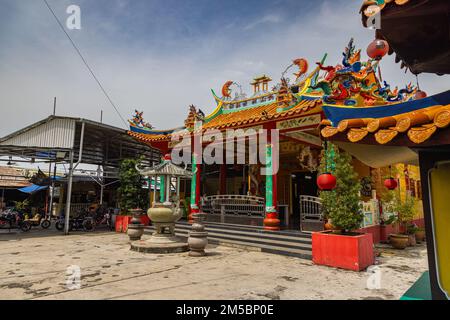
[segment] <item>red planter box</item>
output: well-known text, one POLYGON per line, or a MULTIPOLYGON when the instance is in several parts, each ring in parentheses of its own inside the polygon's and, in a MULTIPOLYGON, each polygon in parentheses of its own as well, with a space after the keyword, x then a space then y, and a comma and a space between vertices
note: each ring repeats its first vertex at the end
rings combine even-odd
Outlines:
POLYGON ((313 262, 316 264, 340 268, 357 271, 363 270, 374 263, 373 240, 373 235, 369 233, 364 233, 352 236, 348 235, 333 234, 331 231, 326 231, 322 232, 316 232, 312 234, 312 248, 313 262))
MULTIPOLYGON (((126 233, 128 228, 128 224, 129 224, 132 218, 131 216, 118 215, 116 218, 115 227, 115 231, 117 232, 121 232, 126 233)), ((148 216, 146 215, 142 215, 141 218, 141 223, 147 226, 148 225, 150 224, 150 220, 148 216)))

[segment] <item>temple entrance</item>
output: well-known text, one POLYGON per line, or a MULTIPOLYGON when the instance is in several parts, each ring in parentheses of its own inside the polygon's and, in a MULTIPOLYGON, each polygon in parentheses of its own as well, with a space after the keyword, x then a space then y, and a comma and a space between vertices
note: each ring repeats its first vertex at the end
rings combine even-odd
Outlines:
POLYGON ((298 172, 292 174, 292 210, 293 214, 290 223, 290 228, 295 230, 310 231, 322 229, 322 225, 320 214, 320 210, 317 204, 320 200, 317 199, 318 194, 318 190, 316 182, 317 176, 317 172, 298 172))

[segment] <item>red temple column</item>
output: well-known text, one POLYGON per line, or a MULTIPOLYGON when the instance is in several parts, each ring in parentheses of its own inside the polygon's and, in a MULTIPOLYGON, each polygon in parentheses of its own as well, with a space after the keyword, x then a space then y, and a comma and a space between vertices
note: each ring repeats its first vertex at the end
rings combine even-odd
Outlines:
POLYGON ((220 187, 219 188, 219 194, 226 194, 226 182, 227 168, 225 163, 220 165, 219 183, 220 187))

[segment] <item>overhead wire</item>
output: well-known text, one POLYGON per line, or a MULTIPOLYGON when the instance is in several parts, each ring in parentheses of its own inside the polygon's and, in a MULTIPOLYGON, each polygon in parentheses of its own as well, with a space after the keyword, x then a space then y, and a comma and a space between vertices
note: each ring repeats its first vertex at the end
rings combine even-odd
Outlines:
POLYGON ((53 16, 60 27, 71 43, 73 47, 92 76, 107 99, 118 115, 126 127, 128 126, 128 125, 124 118, 115 104, 112 100, 102 84, 95 74, 93 70, 90 66, 85 58, 77 46, 68 33, 59 19, 56 15, 54 11, 49 4, 47 0, 43 0, 43 1, 53 16))

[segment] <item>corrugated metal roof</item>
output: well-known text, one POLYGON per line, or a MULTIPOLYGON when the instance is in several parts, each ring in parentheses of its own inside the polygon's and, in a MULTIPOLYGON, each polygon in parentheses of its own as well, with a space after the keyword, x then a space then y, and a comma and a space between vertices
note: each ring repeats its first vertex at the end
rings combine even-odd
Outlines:
POLYGON ((28 180, 28 179, 25 175, 26 170, 24 169, 19 169, 17 168, 0 166, 0 187, 5 188, 19 188, 28 186, 31 184, 28 180))
POLYGON ((49 118, 25 128, 4 138, 0 143, 1 146, 37 147, 38 148, 67 149, 72 149, 74 144, 74 140, 76 120, 72 118, 65 118, 49 117, 49 118))

